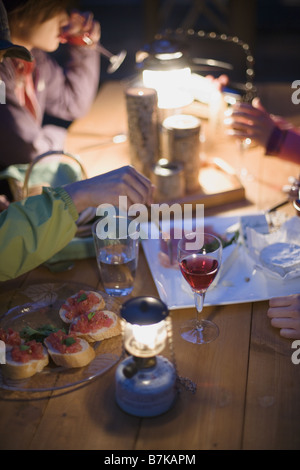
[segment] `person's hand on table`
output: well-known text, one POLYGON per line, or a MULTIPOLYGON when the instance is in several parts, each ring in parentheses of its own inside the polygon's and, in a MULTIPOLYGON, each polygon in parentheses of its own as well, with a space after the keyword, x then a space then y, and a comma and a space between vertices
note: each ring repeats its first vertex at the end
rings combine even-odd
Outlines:
POLYGON ((119 202, 119 196, 127 196, 128 200, 128 207, 134 203, 138 203, 148 205, 152 204, 153 190, 153 186, 150 180, 137 171, 131 166, 125 166, 116 170, 88 179, 66 185, 64 188, 71 197, 76 208, 79 213, 88 207, 95 207, 107 203, 118 206, 119 202))
POLYGON ((273 298, 269 300, 269 308, 267 312, 267 316, 271 319, 272 326, 276 328, 280 328, 280 335, 286 338, 295 339, 300 339, 300 294, 293 295, 273 298))
POLYGON ((227 134, 236 137, 243 139, 249 138, 265 148, 273 131, 276 126, 276 121, 265 109, 258 98, 253 98, 252 104, 248 103, 237 103, 233 108, 231 116, 225 119, 225 123, 228 127, 227 134))
POLYGON ((85 12, 83 13, 75 10, 70 13, 69 24, 64 28, 60 43, 68 43, 76 45, 87 46, 91 47, 91 48, 99 42, 101 35, 101 30, 100 23, 94 20, 94 15, 90 12, 85 12), (84 37, 85 38, 87 42, 84 41, 84 37))

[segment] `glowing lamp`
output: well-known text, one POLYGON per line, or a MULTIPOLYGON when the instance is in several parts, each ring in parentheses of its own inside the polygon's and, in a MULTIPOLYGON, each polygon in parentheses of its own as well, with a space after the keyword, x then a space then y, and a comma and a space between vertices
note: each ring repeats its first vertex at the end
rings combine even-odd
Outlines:
POLYGON ((142 69, 143 83, 147 88, 153 88, 157 91, 159 108, 164 109, 172 109, 181 108, 188 105, 193 102, 193 97, 190 91, 191 69, 187 60, 183 53, 176 44, 166 40, 156 40, 143 51, 139 51, 136 56, 138 68, 142 69))
POLYGON ((143 417, 156 416, 166 412, 173 404, 176 397, 176 373, 173 364, 166 358, 158 354, 162 352, 165 347, 168 336, 168 310, 166 305, 158 299, 151 297, 137 297, 129 300, 122 305, 121 312, 124 348, 128 355, 119 365, 116 371, 116 400, 121 409, 132 415, 143 417))

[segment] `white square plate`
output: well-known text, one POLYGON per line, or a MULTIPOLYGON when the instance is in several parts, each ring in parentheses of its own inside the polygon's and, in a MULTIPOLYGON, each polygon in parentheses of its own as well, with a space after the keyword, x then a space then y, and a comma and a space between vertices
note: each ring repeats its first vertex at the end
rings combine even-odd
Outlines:
MULTIPOLYGON (((255 265, 249 257, 244 246, 238 245, 235 250, 231 245, 223 250, 223 261, 218 282, 215 287, 211 286, 205 297, 205 305, 221 305, 268 300, 272 297, 287 295, 300 292, 300 278, 284 281, 268 276, 262 271, 255 269, 255 265)), ((152 237, 142 241, 144 252, 161 300, 165 302, 169 309, 176 309, 194 307, 193 293, 181 274, 179 268, 165 267, 160 262, 159 255, 161 248, 161 241, 152 237)), ((230 227, 239 222, 239 217, 205 217, 205 226, 212 226, 215 232, 222 234, 230 227)), ((158 228, 152 225, 148 229, 148 233, 157 233, 158 228)))

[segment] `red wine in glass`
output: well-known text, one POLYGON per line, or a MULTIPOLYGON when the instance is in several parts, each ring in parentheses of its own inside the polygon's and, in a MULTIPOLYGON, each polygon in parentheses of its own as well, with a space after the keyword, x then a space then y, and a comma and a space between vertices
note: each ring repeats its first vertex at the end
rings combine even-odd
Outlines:
POLYGON ((196 318, 190 320, 181 325, 181 335, 184 340, 196 344, 208 343, 216 339, 219 333, 218 327, 211 321, 198 318, 203 310, 204 298, 205 294, 216 277, 221 264, 222 254, 222 245, 220 240, 214 235, 207 233, 202 233, 200 238, 203 244, 196 244, 190 242, 196 237, 194 232, 185 235, 179 242, 177 250, 177 258, 181 272, 184 278, 190 286, 194 294, 195 303, 197 314, 196 318))
POLYGON ((211 284, 215 278, 218 272, 219 267, 219 263, 216 259, 205 256, 199 256, 196 254, 191 254, 181 260, 180 265, 180 269, 182 274, 193 290, 200 292, 205 292, 211 284))

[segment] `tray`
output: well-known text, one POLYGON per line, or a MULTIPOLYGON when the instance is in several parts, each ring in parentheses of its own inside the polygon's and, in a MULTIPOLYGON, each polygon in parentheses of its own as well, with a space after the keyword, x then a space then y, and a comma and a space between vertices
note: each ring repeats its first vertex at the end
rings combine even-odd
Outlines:
MULTIPOLYGON (((299 293, 299 278, 292 279, 287 281, 277 279, 270 276, 266 276, 264 272, 258 270, 243 245, 231 246, 223 249, 223 259, 218 282, 211 286, 205 296, 204 306, 233 304, 268 300, 273 297, 299 293)), ((167 305, 170 310, 194 307, 194 298, 190 287, 181 274, 175 262, 175 267, 166 267, 162 265, 160 256, 161 250, 161 240, 153 238, 145 239, 142 243, 146 258, 160 297, 167 305)), ((223 234, 230 227, 238 223, 239 216, 225 217, 205 217, 205 225, 213 228, 216 233, 223 234)), ((152 225, 148 232, 154 234, 158 229, 152 225)))
POLYGON ((188 194, 179 199, 174 200, 170 199, 156 202, 165 202, 171 204, 175 203, 184 204, 204 204, 206 208, 209 208, 244 200, 246 196, 245 189, 240 180, 236 174, 234 169, 226 162, 219 158, 214 158, 210 163, 202 167, 199 174, 200 190, 197 192, 188 194), (216 187, 218 190, 216 193, 216 187))
MULTIPOLYGON (((96 290, 88 286, 75 283, 48 283, 44 284, 35 284, 13 292, 13 301, 14 306, 4 313, 3 306, 7 300, 8 294, 0 294, 0 327, 6 329, 10 327, 18 331, 27 325, 34 327, 50 324, 59 327, 67 326, 61 320, 58 313, 59 308, 67 298, 82 289, 87 290, 96 290)), ((102 375, 118 362, 122 353, 122 336, 120 335, 94 344, 96 355, 95 359, 88 365, 82 368, 68 369, 57 366, 50 361, 48 366, 41 372, 36 374, 32 377, 22 380, 11 380, 2 375, 0 365, 0 388, 16 391, 27 392, 44 392, 72 388, 83 384, 102 375)), ((106 303, 106 309, 119 313, 119 302, 105 293, 100 292, 106 303)))

